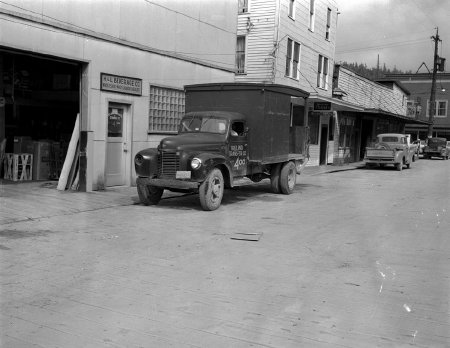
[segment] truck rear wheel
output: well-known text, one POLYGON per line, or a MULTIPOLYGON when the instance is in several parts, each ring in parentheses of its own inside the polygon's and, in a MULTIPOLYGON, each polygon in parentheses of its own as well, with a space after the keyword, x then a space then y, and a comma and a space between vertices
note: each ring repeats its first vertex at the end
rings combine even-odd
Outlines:
POLYGON ((208 175, 204 182, 200 185, 199 190, 199 196, 201 205, 204 210, 208 211, 212 211, 217 209, 220 205, 223 197, 224 187, 224 181, 222 173, 218 168, 214 168, 208 175))
POLYGON ((280 175, 280 189, 283 194, 289 194, 293 193, 295 187, 296 181, 296 168, 294 163, 292 162, 286 162, 282 167, 280 175))
POLYGON ((149 185, 141 184, 137 184, 137 189, 139 198, 141 202, 142 203, 146 205, 156 205, 158 204, 160 200, 164 190, 161 188, 149 185))
POLYGON ((280 182, 281 164, 279 163, 272 165, 270 173, 271 187, 272 192, 277 194, 280 193, 280 182))

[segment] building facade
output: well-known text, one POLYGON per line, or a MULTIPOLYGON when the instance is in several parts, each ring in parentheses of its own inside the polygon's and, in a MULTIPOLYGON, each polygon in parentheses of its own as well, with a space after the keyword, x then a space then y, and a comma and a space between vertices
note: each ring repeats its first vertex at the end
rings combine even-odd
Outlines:
POLYGON ((292 98, 292 132, 304 137, 308 128, 310 139, 308 165, 317 165, 333 158, 333 141, 328 140, 332 135, 329 127, 334 110, 348 103, 337 101, 339 107, 334 103, 332 97, 332 83, 338 12, 336 0, 239 0, 239 7, 237 37, 236 66, 237 70, 236 81, 241 82, 274 83, 299 88, 310 93, 309 101, 292 98))
POLYGON ((342 110, 337 112, 335 116, 334 156, 333 163, 339 164, 363 160, 365 147, 373 144, 378 133, 404 133, 406 123, 421 123, 407 114, 410 92, 400 83, 394 80, 387 80, 375 82, 363 77, 344 67, 336 64, 333 79, 333 89, 334 97, 353 104, 360 109, 356 110, 342 110))
MULTIPOLYGON (((127 0, 101 1, 62 1, 41 0, 25 2, 0 3, 0 141, 6 138, 6 153, 34 152, 35 162, 55 179, 60 175, 61 165, 74 132, 79 138, 74 161, 79 169, 79 189, 89 191, 117 185, 134 185, 135 178, 133 162, 134 155, 143 148, 157 145, 162 137, 176 132, 178 122, 184 111, 184 84, 234 81, 236 34, 238 5, 236 1, 220 0, 209 3, 199 0, 149 1, 127 0), (44 157, 35 152, 37 147, 46 151, 44 157)), ((49 179, 45 173, 37 179, 49 179)))
MULTIPOLYGON (((432 73, 420 73, 418 74, 391 74, 387 78, 399 80, 411 93, 408 103, 408 115, 418 120, 426 122, 430 122, 430 104, 432 77, 432 73)), ((438 72, 436 80, 435 109, 433 120, 433 137, 444 137, 450 140, 450 117, 449 113, 450 87, 450 73, 438 72)), ((406 132, 412 134, 413 138, 425 140, 428 136, 428 125, 424 124, 406 124, 406 132)))

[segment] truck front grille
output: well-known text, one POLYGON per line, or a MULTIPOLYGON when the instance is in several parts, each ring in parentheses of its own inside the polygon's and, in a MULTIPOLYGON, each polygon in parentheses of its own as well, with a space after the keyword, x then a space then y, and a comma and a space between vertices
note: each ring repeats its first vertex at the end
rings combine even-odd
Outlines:
POLYGON ((168 152, 160 151, 158 158, 158 178, 175 178, 176 172, 179 168, 179 156, 174 152, 168 152))

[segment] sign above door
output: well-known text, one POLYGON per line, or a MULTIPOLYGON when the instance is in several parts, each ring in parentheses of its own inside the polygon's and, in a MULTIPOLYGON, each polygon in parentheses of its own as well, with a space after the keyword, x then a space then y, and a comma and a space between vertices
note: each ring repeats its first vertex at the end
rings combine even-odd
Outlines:
POLYGON ((120 76, 103 73, 101 73, 101 82, 100 89, 103 91, 115 92, 119 93, 135 95, 138 96, 142 96, 142 79, 120 76))

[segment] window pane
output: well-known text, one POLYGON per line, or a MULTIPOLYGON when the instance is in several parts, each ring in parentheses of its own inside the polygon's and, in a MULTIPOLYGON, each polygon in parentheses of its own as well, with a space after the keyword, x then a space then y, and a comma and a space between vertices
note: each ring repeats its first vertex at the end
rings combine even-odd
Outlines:
POLYGON ((293 65, 292 69, 293 69, 292 75, 294 78, 298 78, 299 72, 299 60, 300 44, 298 43, 294 43, 294 48, 293 61, 293 65))
POLYGON ((150 86, 149 101, 149 132, 177 132, 179 122, 184 114, 185 108, 185 96, 183 91, 155 86, 150 86))
POLYGON ((289 16, 294 17, 294 1, 296 0, 290 0, 289 7, 289 16))
POLYGON ((291 74, 291 63, 292 49, 292 45, 293 41, 290 39, 288 39, 287 44, 286 64, 286 69, 285 74, 286 76, 290 76, 291 74))
POLYGON ((244 13, 248 12, 248 0, 238 0, 238 12, 240 13, 244 13))
POLYGON ((238 36, 237 39, 236 60, 236 65, 237 73, 244 73, 245 71, 245 43, 246 37, 244 36, 238 36))
POLYGON ((321 75, 323 60, 323 58, 320 54, 319 56, 318 65, 317 82, 317 86, 320 87, 321 75))

